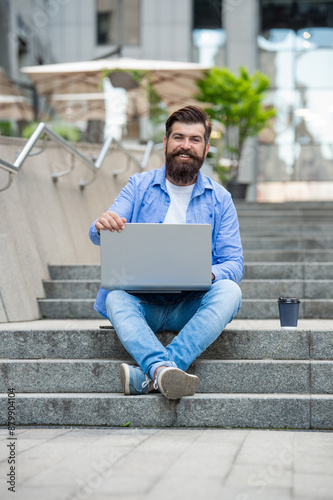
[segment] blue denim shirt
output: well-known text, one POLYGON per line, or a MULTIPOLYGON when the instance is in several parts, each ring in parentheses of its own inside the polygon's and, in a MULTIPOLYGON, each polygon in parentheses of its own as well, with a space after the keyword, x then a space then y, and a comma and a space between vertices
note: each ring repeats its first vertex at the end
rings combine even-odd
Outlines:
MULTIPOLYGON (((186 222, 192 224, 198 223, 203 224, 210 224, 212 228, 212 272, 215 277, 215 281, 223 279, 229 279, 237 283, 241 281, 244 273, 243 254, 236 210, 229 192, 219 184, 199 172, 197 178, 187 210, 186 222)), ((132 223, 163 223, 170 204, 170 199, 167 189, 165 179, 166 170, 164 165, 162 168, 133 175, 109 209, 132 223)), ((105 299, 109 291, 101 287, 97 296, 94 307, 102 316, 106 317, 105 299)), ((95 227, 96 219, 90 227, 89 234, 91 240, 95 245, 100 245, 100 236, 95 227)))

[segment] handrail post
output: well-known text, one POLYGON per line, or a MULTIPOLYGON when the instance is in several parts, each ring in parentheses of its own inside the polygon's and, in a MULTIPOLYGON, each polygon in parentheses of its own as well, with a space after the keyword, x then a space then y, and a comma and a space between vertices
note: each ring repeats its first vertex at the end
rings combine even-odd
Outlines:
POLYGON ((19 171, 21 165, 29 154, 35 145, 37 141, 42 134, 46 126, 44 122, 41 122, 33 133, 14 163, 14 166, 17 172, 19 171))

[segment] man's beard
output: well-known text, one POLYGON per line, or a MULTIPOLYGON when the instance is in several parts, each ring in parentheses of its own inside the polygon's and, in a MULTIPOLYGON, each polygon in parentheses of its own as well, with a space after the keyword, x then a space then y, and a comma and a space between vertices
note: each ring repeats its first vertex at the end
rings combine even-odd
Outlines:
POLYGON ((180 150, 175 153, 170 153, 166 152, 166 174, 174 183, 179 184, 189 185, 194 183, 197 175, 204 161, 204 155, 202 158, 194 154, 184 150, 180 150), (191 160, 184 161, 178 156, 182 154, 190 156, 191 160))

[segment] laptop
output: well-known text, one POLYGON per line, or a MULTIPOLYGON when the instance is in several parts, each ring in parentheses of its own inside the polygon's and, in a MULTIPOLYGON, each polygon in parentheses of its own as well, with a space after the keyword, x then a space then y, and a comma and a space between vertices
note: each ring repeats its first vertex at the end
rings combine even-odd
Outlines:
POLYGON ((127 223, 125 229, 119 233, 105 230, 101 231, 101 245, 100 249, 101 261, 101 285, 107 289, 118 289, 138 293, 160 293, 203 290, 208 290, 211 284, 212 254, 212 227, 208 224, 181 224, 127 223))

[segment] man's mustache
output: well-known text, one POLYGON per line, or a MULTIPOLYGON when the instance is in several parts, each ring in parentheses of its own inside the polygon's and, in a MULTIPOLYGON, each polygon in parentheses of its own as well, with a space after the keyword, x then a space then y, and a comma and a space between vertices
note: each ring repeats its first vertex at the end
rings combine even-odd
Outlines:
POLYGON ((200 157, 193 153, 185 150, 180 149, 182 150, 178 150, 177 152, 171 153, 171 156, 174 157, 182 155, 186 155, 194 159, 201 159, 200 157))

